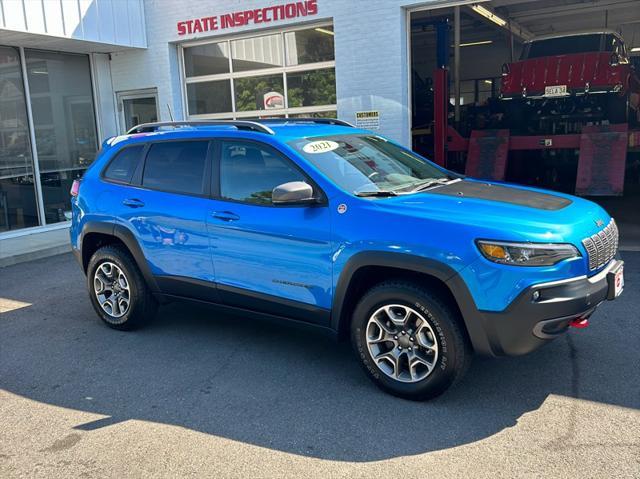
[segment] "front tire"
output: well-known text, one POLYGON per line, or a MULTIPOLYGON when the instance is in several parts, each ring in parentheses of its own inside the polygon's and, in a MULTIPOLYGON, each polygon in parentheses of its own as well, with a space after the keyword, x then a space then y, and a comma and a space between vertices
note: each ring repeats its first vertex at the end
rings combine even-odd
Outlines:
POLYGON ((97 250, 91 258, 87 270, 87 278, 90 297, 93 306, 97 314, 107 326, 119 330, 130 330, 140 327, 153 317, 157 309, 157 303, 150 292, 143 277, 130 253, 120 246, 106 246, 97 250))
POLYGON ((396 396, 411 400, 427 400, 442 394, 462 377, 470 364, 472 352, 467 338, 459 323, 459 313, 451 306, 429 290, 410 282, 398 281, 388 281, 375 286, 366 293, 355 308, 351 324, 352 341, 364 369, 370 379, 380 388, 396 396))

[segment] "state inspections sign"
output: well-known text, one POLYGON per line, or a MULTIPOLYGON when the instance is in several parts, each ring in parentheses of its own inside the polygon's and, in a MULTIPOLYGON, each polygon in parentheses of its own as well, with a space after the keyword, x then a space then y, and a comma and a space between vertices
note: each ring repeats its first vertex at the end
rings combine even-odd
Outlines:
POLYGON ((361 111, 355 113, 356 123, 355 127, 364 129, 375 130, 379 129, 380 125, 380 111, 361 111))

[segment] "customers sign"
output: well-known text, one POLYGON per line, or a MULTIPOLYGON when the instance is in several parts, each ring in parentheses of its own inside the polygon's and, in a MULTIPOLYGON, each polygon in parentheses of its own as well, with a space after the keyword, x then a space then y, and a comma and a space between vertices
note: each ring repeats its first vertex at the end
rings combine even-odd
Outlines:
POLYGON ((317 0, 305 0, 262 8, 232 12, 219 15, 181 21, 177 23, 177 31, 178 35, 194 34, 212 31, 222 30, 249 25, 256 25, 296 18, 316 15, 318 13, 317 0))

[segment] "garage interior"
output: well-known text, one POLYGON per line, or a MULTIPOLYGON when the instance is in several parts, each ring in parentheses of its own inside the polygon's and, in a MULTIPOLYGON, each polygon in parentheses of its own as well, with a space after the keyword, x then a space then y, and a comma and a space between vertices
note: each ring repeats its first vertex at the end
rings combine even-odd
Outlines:
POLYGON ((640 9, 638 0, 492 0, 453 7, 412 11, 410 20, 413 148, 447 168, 476 177, 540 187, 582 196, 599 203, 616 219, 621 231, 621 247, 640 248, 640 118, 640 83, 632 83, 640 77, 640 9), (585 69, 593 59, 590 53, 576 59, 562 50, 566 38, 579 48, 574 53, 604 51, 609 62, 601 62, 594 68, 607 69, 623 68, 631 79, 629 88, 616 87, 606 92, 590 87, 585 69), (522 86, 532 77, 545 78, 545 91, 536 98, 523 87, 512 101, 501 87, 516 70, 524 50, 524 58, 535 58, 533 66, 518 80, 522 86), (578 68, 586 86, 582 94, 563 85, 556 85, 549 75, 554 72, 562 79, 562 67, 565 75, 576 77, 578 68), (543 55, 534 56, 534 50, 526 42, 546 36, 559 38, 545 44, 543 55), (600 34, 600 45, 590 49, 587 36, 574 34, 591 32, 600 34), (623 40, 625 47, 618 47, 615 37, 623 40), (615 42, 613 47, 605 43, 611 39, 615 42))

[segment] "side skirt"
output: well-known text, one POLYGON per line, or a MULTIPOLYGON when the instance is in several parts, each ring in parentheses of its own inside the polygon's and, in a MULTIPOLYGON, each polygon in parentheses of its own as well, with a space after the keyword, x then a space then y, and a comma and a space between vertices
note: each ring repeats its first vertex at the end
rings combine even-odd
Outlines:
POLYGON ((160 290, 161 296, 188 299, 231 308, 239 311, 250 312, 283 319, 287 319, 317 325, 322 327, 331 328, 331 311, 313 305, 234 287, 190 278, 170 276, 156 276, 155 278, 160 290))

